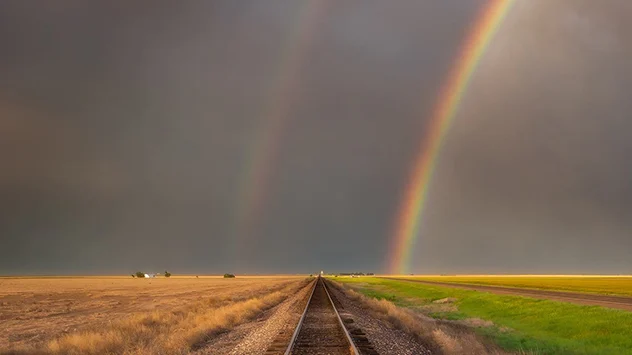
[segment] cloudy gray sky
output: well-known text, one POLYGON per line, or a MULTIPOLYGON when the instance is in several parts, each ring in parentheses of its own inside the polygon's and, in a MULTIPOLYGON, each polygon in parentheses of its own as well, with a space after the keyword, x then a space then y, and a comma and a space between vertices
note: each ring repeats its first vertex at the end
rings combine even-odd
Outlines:
MULTIPOLYGON (((175 273, 272 272, 308 272, 319 269, 384 271, 401 196, 439 90, 471 24, 487 1, 357 1, 225 1, 197 2, 44 2, 2 1, 0 9, 0 274, 41 273, 104 273, 170 269, 175 273), (256 183, 263 196, 249 218, 241 218, 250 205, 243 187, 252 183, 252 160, 263 155, 268 172, 256 183), (270 130, 271 105, 282 105, 282 129, 270 130), (269 135, 276 148, 259 155, 257 142, 269 135), (238 226, 246 219, 251 227, 238 226)), ((482 60, 443 147, 419 238, 414 250, 414 272, 563 272, 632 273, 632 100, 632 42, 631 3, 626 0, 517 0, 482 60)))

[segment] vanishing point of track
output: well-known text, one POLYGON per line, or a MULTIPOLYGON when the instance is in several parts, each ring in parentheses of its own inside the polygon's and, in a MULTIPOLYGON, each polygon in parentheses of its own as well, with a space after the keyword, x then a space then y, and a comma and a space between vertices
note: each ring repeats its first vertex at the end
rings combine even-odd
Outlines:
POLYGON ((306 308, 302 316, 285 353, 286 355, 313 354, 359 354, 336 309, 330 295, 322 278, 318 277, 316 281, 306 308))
POLYGON ((340 315, 337 310, 323 278, 318 277, 313 283, 305 308, 292 334, 280 334, 275 343, 268 350, 266 354, 305 355, 323 354, 340 355, 360 355, 361 353, 356 346, 340 315))

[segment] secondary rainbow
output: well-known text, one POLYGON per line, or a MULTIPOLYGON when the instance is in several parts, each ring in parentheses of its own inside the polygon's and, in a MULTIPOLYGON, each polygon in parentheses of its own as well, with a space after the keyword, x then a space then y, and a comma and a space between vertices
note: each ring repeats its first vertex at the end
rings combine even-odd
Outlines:
POLYGON ((408 184, 404 194, 397 218, 390 255, 390 272, 404 274, 409 272, 412 251, 419 236, 419 230, 428 195, 429 189, 442 143, 457 112, 464 94, 475 70, 493 36, 497 31, 514 0, 491 0, 484 7, 474 23, 462 45, 458 56, 438 97, 438 101, 434 107, 427 132, 421 143, 418 155, 408 184))
POLYGON ((245 250, 252 241, 253 235, 260 217, 262 207, 268 190, 268 184, 275 162, 284 130, 291 115, 292 107, 299 98, 301 83, 301 74, 310 48, 330 2, 331 1, 310 1, 302 5, 296 17, 295 22, 280 56, 280 61, 274 81, 270 87, 269 98, 266 102, 261 114, 260 126, 256 130, 252 141, 252 145, 247 151, 248 156, 245 160, 244 170, 239 186, 239 193, 235 225, 235 242, 233 254, 237 258, 246 258, 250 257, 245 250))

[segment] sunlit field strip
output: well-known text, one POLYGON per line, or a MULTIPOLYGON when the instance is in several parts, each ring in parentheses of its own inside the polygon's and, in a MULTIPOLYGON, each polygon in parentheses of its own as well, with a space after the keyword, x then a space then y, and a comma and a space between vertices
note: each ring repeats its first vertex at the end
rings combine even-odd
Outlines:
MULTIPOLYGON (((128 279, 133 277, 130 275, 8 275, 4 276, 0 275, 0 280, 7 279, 128 279)), ((309 274, 272 274, 270 275, 236 275, 240 278, 249 279, 274 278, 290 278, 294 277, 303 278, 309 274)), ((223 274, 217 275, 206 275, 184 274, 182 275, 173 275, 169 278, 174 279, 207 278, 224 278, 223 274)), ((159 274, 156 278, 163 278, 165 277, 159 274)))
POLYGON ((553 276, 543 275, 497 276, 491 275, 445 276, 406 276, 402 275, 396 277, 414 280, 421 280, 454 283, 508 287, 537 289, 558 291, 581 292, 613 295, 632 296, 632 276, 606 276, 602 275, 586 276, 552 275, 553 276))

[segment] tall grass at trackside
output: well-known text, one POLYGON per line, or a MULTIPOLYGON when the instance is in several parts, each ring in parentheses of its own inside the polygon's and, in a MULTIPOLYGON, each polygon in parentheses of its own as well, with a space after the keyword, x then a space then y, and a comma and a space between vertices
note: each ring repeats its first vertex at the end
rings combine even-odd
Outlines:
POLYGON ((406 279, 468 284, 537 289, 557 291, 577 292, 627 296, 632 296, 632 277, 622 276, 494 276, 409 276, 397 277, 406 279))
POLYGON ((464 324, 469 319, 477 319, 494 322, 477 328, 477 332, 490 337, 502 348, 509 351, 523 351, 541 354, 632 354, 632 312, 611 309, 595 306, 584 306, 561 302, 506 295, 498 295, 476 291, 428 285, 412 282, 365 277, 367 278, 338 278, 334 279, 369 297, 389 300, 398 306, 416 310, 435 318, 453 320, 464 324), (441 311, 433 313, 433 307, 438 306, 434 301, 451 297, 457 299, 447 307, 441 307, 441 311))

